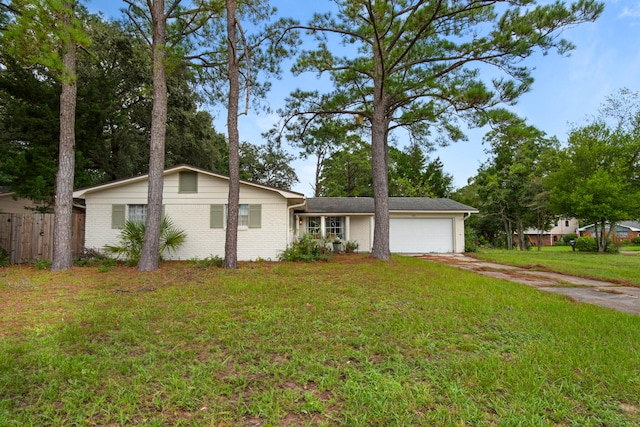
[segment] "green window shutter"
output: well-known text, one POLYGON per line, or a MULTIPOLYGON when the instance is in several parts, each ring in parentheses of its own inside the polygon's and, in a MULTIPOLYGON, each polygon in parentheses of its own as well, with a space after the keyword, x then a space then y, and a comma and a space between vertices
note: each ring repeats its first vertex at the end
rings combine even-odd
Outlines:
POLYGON ((179 193, 197 193, 197 180, 198 176, 197 172, 179 172, 179 193))
POLYGON ((261 205, 257 204, 253 204, 249 205, 249 228, 261 228, 261 205))
POLYGON ((125 213, 126 215, 126 206, 123 204, 113 204, 112 207, 112 220, 111 227, 112 229, 123 228, 125 224, 126 220, 125 213))
POLYGON ((224 205, 220 204, 216 204, 214 205, 210 205, 210 228, 223 228, 224 216, 224 205))

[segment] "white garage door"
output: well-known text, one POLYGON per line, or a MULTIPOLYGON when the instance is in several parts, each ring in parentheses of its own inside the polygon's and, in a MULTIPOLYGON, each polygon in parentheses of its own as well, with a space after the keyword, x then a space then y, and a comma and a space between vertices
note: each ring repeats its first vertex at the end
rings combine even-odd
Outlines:
POLYGON ((453 252, 453 220, 449 218, 390 218, 390 250, 394 253, 446 253, 453 252))

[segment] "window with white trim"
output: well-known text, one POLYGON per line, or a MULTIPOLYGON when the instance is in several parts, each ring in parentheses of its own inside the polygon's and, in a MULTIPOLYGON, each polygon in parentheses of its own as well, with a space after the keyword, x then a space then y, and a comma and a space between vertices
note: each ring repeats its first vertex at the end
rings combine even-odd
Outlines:
MULTIPOLYGON (((261 216, 262 206, 259 204, 239 204, 238 221, 238 227, 244 229, 261 228, 261 216)), ((228 205, 217 204, 215 205, 210 205, 210 228, 222 228, 226 227, 228 212, 228 205)))
POLYGON ((132 204, 128 206, 128 213, 127 217, 128 221, 134 221, 145 222, 147 214, 147 204, 132 204))
MULTIPOLYGON (((239 204, 238 215, 238 227, 249 227, 249 204, 239 204)), ((225 204, 225 225, 226 223, 226 218, 228 214, 228 205, 225 204)))
POLYGON ((325 236, 328 238, 332 238, 339 237, 340 239, 344 238, 344 217, 325 217, 325 236))
POLYGON ((305 226, 305 234, 311 234, 314 239, 319 239, 322 237, 321 228, 321 217, 306 217, 305 226))

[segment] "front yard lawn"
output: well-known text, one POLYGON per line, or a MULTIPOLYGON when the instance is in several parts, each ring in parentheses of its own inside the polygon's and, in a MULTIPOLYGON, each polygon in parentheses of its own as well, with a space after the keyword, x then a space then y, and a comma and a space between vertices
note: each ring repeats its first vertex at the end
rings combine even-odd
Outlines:
POLYGON ((541 252, 534 249, 527 251, 492 249, 483 249, 473 254, 477 258, 487 261, 510 265, 531 267, 539 269, 571 274, 584 277, 605 280, 612 280, 635 286, 640 286, 640 254, 622 254, 596 253, 573 251, 567 245, 558 247, 544 248, 541 252))
POLYGON ((0 269, 0 426, 47 425, 119 426, 124 425, 159 426, 486 426, 504 425, 545 426, 639 426, 640 420, 640 317, 582 304, 513 283, 496 280, 444 265, 396 256, 391 263, 377 262, 361 255, 338 256, 326 264, 245 263, 237 272, 165 262, 157 273, 139 273, 133 268, 118 267, 106 272, 87 267, 54 273, 21 266, 0 269))

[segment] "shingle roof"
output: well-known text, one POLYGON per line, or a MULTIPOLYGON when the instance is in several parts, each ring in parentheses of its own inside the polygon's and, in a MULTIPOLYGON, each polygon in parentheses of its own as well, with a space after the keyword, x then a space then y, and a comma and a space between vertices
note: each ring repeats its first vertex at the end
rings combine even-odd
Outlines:
POLYGON ((623 226, 628 227, 634 231, 640 231, 640 222, 636 221, 622 221, 617 224, 623 226))
MULTIPOLYGON (((303 212, 308 213, 374 213, 374 199, 370 197, 321 197, 319 198, 308 198, 306 208, 303 212)), ((420 211, 443 212, 477 212, 477 209, 463 204, 450 199, 440 198, 410 197, 389 197, 389 211, 420 211)))
MULTIPOLYGON (((621 221, 615 223, 615 226, 619 228, 626 228, 630 230, 631 231, 640 231, 640 222, 636 221, 621 221)), ((595 228, 595 224, 590 224, 579 228, 580 231, 588 231, 595 228)), ((606 228, 608 229, 609 228, 609 224, 607 221, 606 228)))

